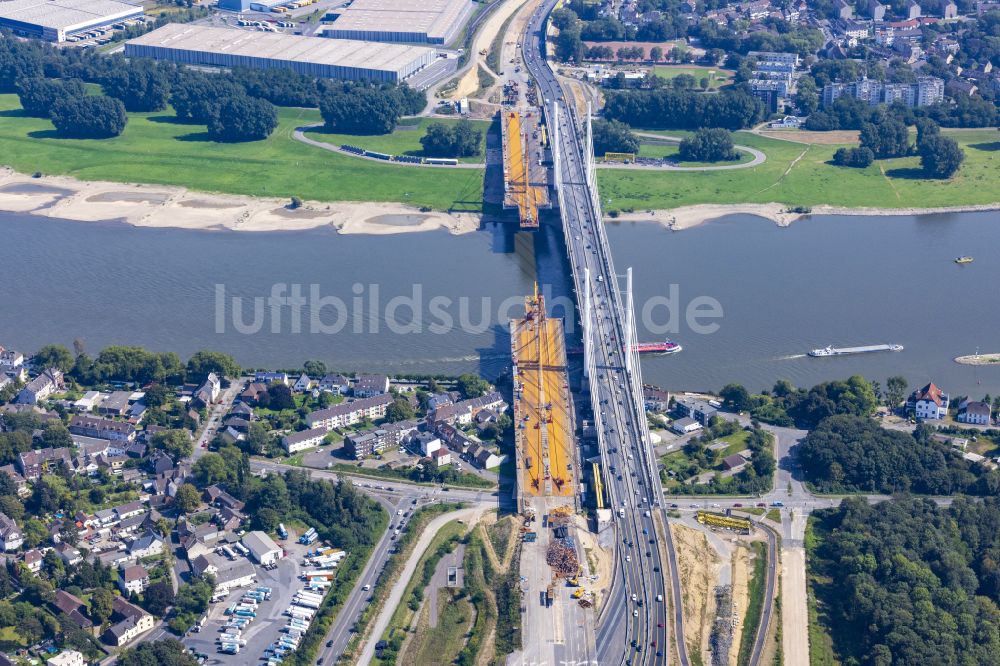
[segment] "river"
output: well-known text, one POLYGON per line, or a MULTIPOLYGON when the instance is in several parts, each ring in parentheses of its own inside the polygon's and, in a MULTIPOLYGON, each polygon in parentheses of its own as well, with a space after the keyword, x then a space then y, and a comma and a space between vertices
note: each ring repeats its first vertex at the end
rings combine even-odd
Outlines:
MULTIPOLYGON (((308 359, 322 359, 330 368, 411 373, 501 372, 510 364, 505 315, 517 311, 520 296, 530 292, 539 266, 546 293, 563 298, 570 291, 558 228, 548 227, 533 236, 493 226, 461 237, 438 232, 378 236, 338 235, 329 230, 288 233, 238 233, 135 228, 116 223, 88 224, 0 213, 2 297, 0 301, 0 345, 31 351, 50 341, 68 345, 80 337, 91 355, 107 344, 133 344, 186 355, 203 348, 224 350, 248 367, 297 367, 308 359), (292 303, 267 300, 293 294, 297 284, 304 300, 296 318, 292 303), (391 307, 394 296, 412 299, 391 307)), ((674 356, 643 358, 644 380, 672 389, 716 389, 733 380, 761 390, 783 377, 803 386, 856 373, 881 381, 894 374, 904 375, 913 386, 933 380, 953 394, 1000 393, 1000 368, 976 368, 954 364, 953 356, 1000 351, 1000 312, 995 301, 1000 274, 1000 227, 989 212, 913 217, 813 217, 783 229, 757 217, 733 216, 677 233, 652 224, 612 224, 608 232, 618 270, 634 266, 637 309, 676 290, 680 314, 697 297, 713 298, 721 312, 715 333, 696 333, 683 319, 666 334, 652 327, 667 322, 663 305, 653 309, 653 322, 639 322, 639 339, 676 338, 685 350, 674 356), (811 347, 903 343, 904 352, 820 359, 802 356, 811 347), (976 255, 976 263, 960 267, 951 260, 960 254, 976 255)))

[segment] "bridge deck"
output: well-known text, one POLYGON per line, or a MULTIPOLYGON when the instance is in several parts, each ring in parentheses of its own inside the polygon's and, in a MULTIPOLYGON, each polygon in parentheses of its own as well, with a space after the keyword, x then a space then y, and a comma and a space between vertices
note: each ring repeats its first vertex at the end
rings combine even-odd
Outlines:
POLYGON ((546 180, 546 169, 533 157, 532 152, 538 153, 544 141, 544 127, 539 126, 541 116, 539 112, 529 113, 504 108, 501 115, 503 150, 504 182, 505 188, 504 207, 518 210, 520 226, 524 228, 534 228, 538 226, 538 207, 549 205, 548 186, 546 180))
POLYGON ((574 492, 573 439, 566 368, 566 358, 562 320, 544 317, 543 305, 536 308, 528 298, 529 317, 511 320, 512 353, 515 372, 515 431, 519 481, 524 494, 530 496, 572 497, 574 492))

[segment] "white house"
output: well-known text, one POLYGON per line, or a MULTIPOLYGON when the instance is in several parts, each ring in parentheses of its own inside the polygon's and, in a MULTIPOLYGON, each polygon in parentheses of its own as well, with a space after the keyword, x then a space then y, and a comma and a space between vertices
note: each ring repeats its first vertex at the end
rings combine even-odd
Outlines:
POLYGON ((674 421, 670 426, 671 430, 677 434, 682 435, 694 432, 703 428, 701 424, 691 417, 684 417, 674 421))
POLYGON ((451 464, 452 460, 451 453, 448 449, 439 447, 431 452, 430 457, 434 462, 437 468, 440 468, 445 466, 451 464))
POLYGON ((265 566, 274 564, 283 557, 283 549, 277 544, 263 531, 252 531, 243 536, 242 541, 243 545, 249 549, 254 559, 260 564, 265 566))
POLYGON ((139 537, 130 544, 129 549, 130 556, 137 559, 158 555, 163 552, 164 542, 160 536, 148 530, 145 534, 139 537))
POLYGON ((926 420, 938 420, 947 417, 949 402, 949 395, 945 393, 932 382, 921 389, 914 391, 907 402, 907 407, 917 419, 926 420))
POLYGON ((22 366, 24 362, 23 354, 11 349, 7 349, 0 345, 0 370, 13 370, 22 366))
POLYGON ((135 565, 127 566, 119 570, 118 586, 124 595, 133 592, 140 594, 145 590, 149 583, 149 575, 146 569, 142 565, 136 564, 135 565))
POLYGON ((422 432, 414 436, 419 445, 421 453, 425 456, 430 456, 437 450, 442 449, 442 440, 437 436, 428 432, 422 432))
POLYGON ((307 374, 303 373, 297 379, 293 386, 293 390, 297 392, 308 392, 312 387, 314 382, 307 374))
POLYGON ((73 404, 74 409, 79 412, 90 412, 102 401, 105 396, 97 391, 87 391, 83 397, 75 401, 73 404))
POLYGON ((86 662, 82 653, 74 650, 64 650, 47 661, 48 666, 85 666, 86 662))
POLYGON ((10 551, 18 549, 24 542, 23 534, 13 519, 0 512, 0 539, 2 542, 4 551, 10 551))
POLYGON ((960 422, 968 424, 989 425, 991 420, 991 405, 983 402, 965 400, 960 406, 956 419, 960 422))
POLYGON ((321 391, 337 394, 346 394, 350 386, 350 380, 345 376, 337 374, 328 374, 321 379, 318 386, 321 391))
POLYGON ((317 447, 321 445, 327 433, 326 429, 321 427, 317 427, 287 435, 282 438, 283 445, 289 455, 307 449, 317 447))

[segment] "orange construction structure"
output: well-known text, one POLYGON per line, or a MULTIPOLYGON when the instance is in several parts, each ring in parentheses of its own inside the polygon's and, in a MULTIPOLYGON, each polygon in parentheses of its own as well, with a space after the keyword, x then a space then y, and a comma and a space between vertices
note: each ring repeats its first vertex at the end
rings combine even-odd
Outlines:
MULTIPOLYGON (((544 169, 532 161, 532 148, 542 144, 537 139, 539 133, 538 124, 532 128, 532 114, 505 108, 501 113, 501 124, 503 148, 504 188, 504 207, 518 210, 520 226, 524 228, 538 228, 538 207, 549 205, 548 188, 544 182, 544 169)), ((544 138, 544 125, 540 129, 544 138)))
POLYGON ((521 495, 572 498, 575 484, 573 427, 569 392, 563 324, 562 319, 550 319, 545 315, 544 297, 538 294, 536 289, 535 294, 526 298, 526 316, 511 320, 511 339, 514 370, 514 407, 516 458, 521 495))

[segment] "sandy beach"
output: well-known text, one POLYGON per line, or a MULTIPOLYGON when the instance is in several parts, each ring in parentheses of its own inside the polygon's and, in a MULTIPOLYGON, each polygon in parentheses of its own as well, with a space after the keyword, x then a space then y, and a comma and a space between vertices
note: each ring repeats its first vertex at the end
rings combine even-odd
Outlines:
POLYGON ((69 177, 47 176, 37 178, 0 168, 0 211, 4 211, 85 222, 120 221, 138 227, 151 227, 255 232, 270 231, 290 231, 332 227, 339 233, 375 235, 418 232, 442 229, 454 234, 468 233, 480 227, 479 214, 452 214, 438 211, 422 212, 415 208, 395 203, 345 202, 334 203, 305 201, 296 209, 289 208, 289 199, 264 198, 194 192, 181 187, 80 181, 69 177))
POLYGON ((747 214, 771 220, 778 226, 785 227, 802 218, 811 215, 893 216, 989 211, 1000 210, 1000 202, 994 204, 947 207, 939 208, 846 208, 824 205, 813 206, 810 213, 798 213, 788 212, 787 205, 778 203, 756 204, 703 204, 679 207, 674 209, 647 211, 621 214, 613 221, 626 222, 654 222, 676 231, 687 229, 728 215, 747 214))

